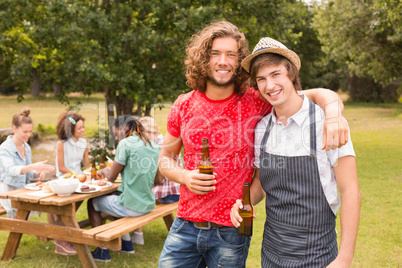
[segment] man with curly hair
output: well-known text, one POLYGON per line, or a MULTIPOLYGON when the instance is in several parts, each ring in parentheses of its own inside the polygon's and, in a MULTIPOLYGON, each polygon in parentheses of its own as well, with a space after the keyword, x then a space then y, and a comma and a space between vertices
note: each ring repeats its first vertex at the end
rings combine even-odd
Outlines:
MULTIPOLYGON (((191 37, 189 44, 186 50, 187 57, 185 61, 187 84, 193 91, 179 96, 174 103, 168 116, 167 131, 159 158, 159 166, 162 173, 169 179, 181 184, 179 205, 176 218, 167 237, 159 262, 159 267, 245 267, 251 238, 240 236, 230 220, 231 205, 242 196, 243 182, 252 180, 254 155, 254 129, 259 120, 271 110, 271 105, 258 96, 258 91, 247 87, 248 74, 242 68, 240 63, 249 53, 247 40, 236 26, 226 21, 217 21, 212 23, 191 37), (209 139, 210 155, 214 170, 213 175, 199 174, 198 167, 201 156, 201 140, 205 137, 209 139), (184 168, 178 165, 176 160, 181 150, 184 145, 184 168)), ((330 103, 339 101, 338 95, 328 90, 318 89, 303 92, 311 99, 326 109, 327 118, 332 118, 335 124, 327 124, 328 138, 324 138, 328 150, 346 142, 347 136, 347 127, 338 111, 338 104, 326 106, 330 103)))

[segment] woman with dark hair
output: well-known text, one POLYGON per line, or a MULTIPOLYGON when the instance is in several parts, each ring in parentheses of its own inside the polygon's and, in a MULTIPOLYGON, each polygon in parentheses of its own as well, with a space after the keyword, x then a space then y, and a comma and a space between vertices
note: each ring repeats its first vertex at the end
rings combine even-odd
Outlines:
POLYGON ((61 114, 57 125, 57 132, 58 138, 56 156, 56 175, 60 176, 66 173, 72 173, 81 174, 81 162, 86 170, 90 168, 88 142, 83 138, 85 133, 84 119, 81 115, 70 111, 61 114))
MULTIPOLYGON (((45 172, 54 170, 54 166, 44 164, 48 161, 43 161, 32 164, 32 158, 30 145, 27 143, 32 133, 33 126, 33 122, 30 116, 30 108, 24 108, 22 111, 14 115, 12 121, 12 129, 14 134, 7 137, 6 141, 3 142, 0 147, 0 172, 1 176, 0 187, 0 193, 3 193, 21 188, 30 182, 30 178, 37 178, 40 180, 45 177, 45 172)), ((11 201, 8 199, 0 200, 1 204, 7 211, 7 217, 12 218, 16 216, 17 209, 11 207, 11 201)))
MULTIPOLYGON (((158 167, 157 163, 160 149, 157 145, 146 136, 144 127, 137 119, 130 115, 124 115, 118 117, 114 122, 113 131, 118 142, 115 158, 112 167, 98 171, 98 175, 104 175, 107 180, 114 182, 120 172, 121 173, 122 183, 118 189, 118 193, 106 196, 102 196, 88 200, 87 206, 89 219, 93 227, 101 225, 102 221, 101 212, 117 218, 130 217, 137 217, 147 214, 155 208, 155 200, 152 191, 154 180, 158 167)), ((107 262, 111 261, 109 250, 105 248, 98 247, 92 254, 95 260, 107 262)), ((135 253, 129 233, 122 235, 122 248, 120 252, 131 253, 135 253)))
MULTIPOLYGON (((60 176, 71 173, 80 174, 82 173, 81 167, 83 162, 84 169, 90 169, 89 155, 88 142, 83 138, 85 130, 84 121, 85 120, 81 115, 71 111, 61 113, 57 125, 57 133, 58 137, 56 153, 56 176, 60 176)), ((57 239, 54 241, 55 247, 55 253, 62 255, 75 255, 76 251, 70 242, 57 239)), ((48 213, 48 220, 51 224, 59 221, 59 216, 48 213)))

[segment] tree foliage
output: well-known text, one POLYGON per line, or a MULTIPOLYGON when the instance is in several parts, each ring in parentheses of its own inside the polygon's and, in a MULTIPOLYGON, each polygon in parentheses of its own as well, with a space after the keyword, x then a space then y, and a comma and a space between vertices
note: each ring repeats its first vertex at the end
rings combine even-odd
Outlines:
MULTIPOLYGON (((402 2, 393 0, 331 0, 319 7, 314 18, 314 28, 318 31, 323 50, 328 56, 329 60, 333 61, 342 69, 346 69, 351 78, 364 81, 371 80, 374 82, 376 90, 380 88, 386 88, 389 84, 396 83, 400 85, 402 69, 402 2)), ((367 101, 378 100, 384 100, 380 93, 367 89, 365 94, 358 94, 361 96, 372 96, 367 101)), ((365 82, 357 83, 364 87, 365 82)), ((392 97, 397 97, 395 90, 392 97)))
POLYGON ((30 89, 33 94, 39 94, 39 91, 56 93, 62 102, 68 102, 67 93, 80 91, 87 95, 99 91, 104 92, 108 104, 114 104, 118 114, 133 112, 133 105, 137 104, 140 113, 149 110, 151 104, 174 98, 186 90, 183 68, 186 42, 192 34, 213 20, 226 19, 238 25, 246 34, 253 46, 261 36, 278 36, 286 26, 286 21, 278 19, 286 12, 284 0, 265 1, 261 0, 242 1, 238 0, 225 1, 217 0, 192 1, 186 0, 150 0, 146 1, 112 0, 56 0, 3 0, 0 4, 0 67, 3 71, 2 84, 12 84, 20 97, 30 89))

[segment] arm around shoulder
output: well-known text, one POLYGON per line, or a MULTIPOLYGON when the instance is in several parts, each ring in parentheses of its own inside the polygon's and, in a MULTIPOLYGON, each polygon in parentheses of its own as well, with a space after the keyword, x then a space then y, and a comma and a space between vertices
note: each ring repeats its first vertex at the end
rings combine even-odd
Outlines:
POLYGON ((349 132, 347 123, 342 115, 344 107, 343 103, 338 94, 328 89, 321 88, 312 89, 306 90, 299 92, 305 95, 311 100, 318 105, 324 110, 326 119, 325 120, 323 135, 323 142, 322 149, 330 150, 335 149, 341 147, 346 144, 348 140, 348 136, 349 132))

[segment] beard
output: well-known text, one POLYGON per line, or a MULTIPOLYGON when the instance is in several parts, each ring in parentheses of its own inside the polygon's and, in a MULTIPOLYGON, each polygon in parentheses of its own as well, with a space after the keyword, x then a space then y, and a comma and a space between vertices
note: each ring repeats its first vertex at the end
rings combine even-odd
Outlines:
POLYGON ((213 76, 209 75, 208 74, 207 80, 211 82, 211 84, 212 84, 219 87, 226 87, 230 85, 234 84, 234 76, 231 77, 228 81, 224 82, 220 82, 216 80, 213 76))

